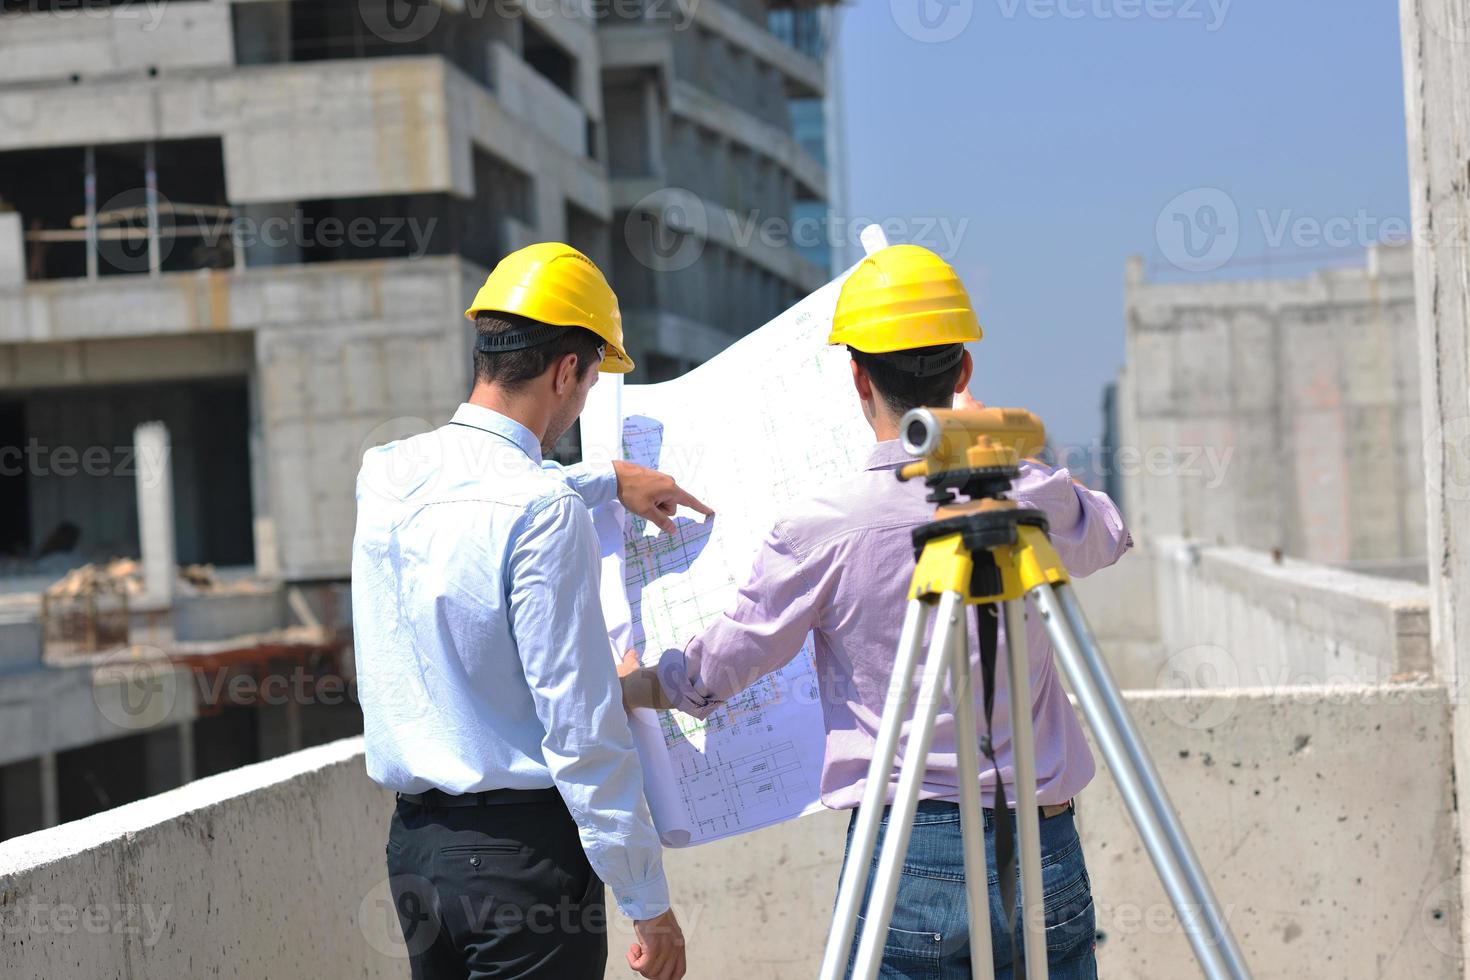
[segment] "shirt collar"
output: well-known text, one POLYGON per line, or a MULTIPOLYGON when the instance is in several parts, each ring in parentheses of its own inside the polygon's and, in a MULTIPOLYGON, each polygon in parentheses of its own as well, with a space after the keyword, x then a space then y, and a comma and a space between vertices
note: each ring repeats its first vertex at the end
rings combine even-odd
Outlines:
POLYGON ((505 439, 520 449, 538 465, 542 462, 542 453, 539 439, 527 427, 513 419, 490 409, 464 402, 456 411, 450 423, 479 429, 505 439))
POLYGON ((868 471, 894 468, 906 462, 912 462, 916 459, 909 455, 903 448, 899 439, 893 439, 878 442, 871 451, 865 467, 868 471))

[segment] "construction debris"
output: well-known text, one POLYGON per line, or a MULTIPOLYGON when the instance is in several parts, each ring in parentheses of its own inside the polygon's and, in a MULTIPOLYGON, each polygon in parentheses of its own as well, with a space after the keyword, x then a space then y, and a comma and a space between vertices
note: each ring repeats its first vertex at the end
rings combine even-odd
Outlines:
POLYGON ((90 596, 113 595, 128 597, 141 595, 144 590, 142 569, 139 563, 132 559, 115 559, 103 565, 89 564, 75 568, 45 590, 45 596, 49 599, 76 599, 90 596))

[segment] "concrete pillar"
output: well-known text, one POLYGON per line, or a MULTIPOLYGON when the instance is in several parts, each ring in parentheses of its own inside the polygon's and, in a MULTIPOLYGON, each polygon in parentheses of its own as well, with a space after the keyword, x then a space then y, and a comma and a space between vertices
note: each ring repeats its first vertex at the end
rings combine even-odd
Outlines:
POLYGON ((196 767, 194 747, 194 725, 192 719, 177 723, 179 754, 179 785, 186 785, 196 779, 196 767))
POLYGON ((149 731, 144 738, 144 776, 146 792, 151 796, 190 783, 194 778, 193 721, 183 721, 171 726, 149 731))
POLYGON ((134 431, 139 536, 147 599, 151 602, 166 604, 171 602, 177 570, 175 545, 170 440, 167 428, 161 421, 140 424, 134 431))
POLYGON ((644 110, 644 118, 646 125, 646 157, 649 175, 663 178, 667 176, 663 155, 665 142, 663 103, 660 93, 657 77, 652 75, 645 79, 643 88, 644 110))
MULTIPOLYGON (((1431 594, 1431 633, 1437 671, 1452 693, 1455 766, 1461 786, 1470 772, 1470 705, 1466 699, 1470 670, 1470 200, 1464 179, 1470 166, 1470 19, 1464 0, 1401 0, 1401 27, 1408 136, 1426 480, 1427 538, 1431 594)), ((1460 840, 1470 839, 1470 807, 1458 810, 1460 840)), ((1470 908, 1470 876, 1461 875, 1461 909, 1470 908)))
POLYGON ((59 795, 57 775, 57 759, 55 753, 45 753, 38 758, 39 770, 39 791, 41 810, 41 823, 43 828, 54 827, 60 823, 59 810, 59 795))
POLYGON ((288 751, 292 752, 299 751, 303 746, 302 729, 302 705, 293 698, 287 702, 285 715, 286 721, 286 735, 288 751))
POLYGON ((33 832, 42 828, 40 777, 39 760, 34 758, 0 766, 0 840, 33 832))
POLYGON ((21 285, 25 281, 26 267, 26 255, 22 217, 17 211, 0 211, 0 287, 21 285))
POLYGON ((253 518, 253 546, 256 576, 267 579, 278 579, 281 573, 280 557, 275 522, 270 509, 271 493, 269 479, 269 458, 265 442, 265 430, 261 374, 264 369, 260 360, 260 352, 257 346, 255 370, 251 374, 248 384, 249 416, 249 452, 250 456, 253 518))

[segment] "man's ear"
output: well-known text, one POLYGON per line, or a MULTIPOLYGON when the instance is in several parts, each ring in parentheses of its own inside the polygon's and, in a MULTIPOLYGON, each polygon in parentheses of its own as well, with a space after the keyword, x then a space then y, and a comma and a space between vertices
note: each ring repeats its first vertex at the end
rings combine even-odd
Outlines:
POLYGON ((873 391, 870 377, 854 359, 850 364, 854 386, 861 400, 866 402, 873 400, 873 391))
POLYGON ((553 370, 554 392, 559 395, 565 394, 576 386, 577 372, 579 357, 574 353, 567 353, 558 359, 553 370))
POLYGON ((973 374, 973 359, 968 349, 966 349, 963 354, 961 364, 961 369, 956 382, 955 389, 955 393, 966 391, 973 374))

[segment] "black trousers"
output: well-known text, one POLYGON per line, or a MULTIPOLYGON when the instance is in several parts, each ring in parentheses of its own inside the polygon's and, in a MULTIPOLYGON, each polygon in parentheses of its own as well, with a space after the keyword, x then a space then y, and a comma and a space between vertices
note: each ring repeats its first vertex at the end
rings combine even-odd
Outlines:
POLYGON ((413 980, 464 980, 493 977, 544 980, 603 980, 607 954, 607 923, 603 884, 586 859, 575 824, 559 796, 542 802, 456 807, 426 806, 399 800, 390 825, 387 847, 390 890, 404 934, 413 980))

